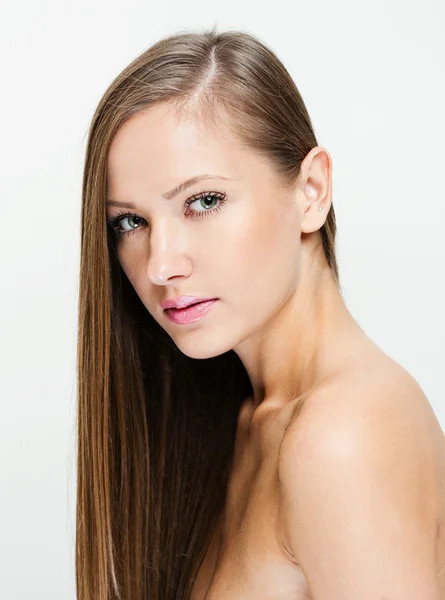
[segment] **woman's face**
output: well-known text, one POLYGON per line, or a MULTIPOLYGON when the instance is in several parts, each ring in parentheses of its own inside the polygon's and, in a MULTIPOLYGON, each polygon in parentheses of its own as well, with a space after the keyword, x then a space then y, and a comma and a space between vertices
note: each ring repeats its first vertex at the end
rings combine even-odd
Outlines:
POLYGON ((108 197, 115 203, 131 203, 132 207, 107 204, 107 221, 114 220, 121 212, 138 215, 123 217, 118 225, 117 251, 121 265, 142 302, 153 317, 168 333, 184 354, 196 358, 209 358, 233 349, 251 335, 259 334, 282 305, 295 290, 298 282, 300 258, 300 221, 307 199, 297 188, 291 194, 277 187, 268 161, 242 147, 236 139, 211 132, 205 133, 190 120, 178 120, 169 104, 161 103, 133 116, 118 131, 111 147, 108 168, 108 197), (161 301, 182 295, 219 298, 208 313, 198 321, 183 325, 172 322, 161 307, 161 301), (208 174, 171 198, 163 197, 166 193, 190 178, 208 174))

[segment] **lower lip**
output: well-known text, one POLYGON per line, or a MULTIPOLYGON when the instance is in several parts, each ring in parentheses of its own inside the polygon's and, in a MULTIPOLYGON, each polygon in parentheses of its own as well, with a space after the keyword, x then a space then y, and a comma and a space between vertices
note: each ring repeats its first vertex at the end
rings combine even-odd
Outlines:
POLYGON ((177 309, 171 308, 164 311, 169 319, 176 324, 186 324, 198 321, 206 314, 217 301, 219 299, 214 299, 191 305, 183 309, 177 309))

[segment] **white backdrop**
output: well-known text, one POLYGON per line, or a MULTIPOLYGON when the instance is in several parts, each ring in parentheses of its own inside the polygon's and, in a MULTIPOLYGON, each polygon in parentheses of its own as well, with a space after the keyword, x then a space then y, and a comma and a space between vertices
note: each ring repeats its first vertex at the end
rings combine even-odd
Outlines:
POLYGON ((275 51, 292 74, 308 108, 320 145, 328 149, 333 161, 333 200, 338 222, 338 253, 341 281, 347 305, 369 337, 417 378, 445 430, 445 316, 444 260, 445 6, 442 0, 375 0, 371 2, 321 0, 266 3, 262 8, 256 0, 166 2, 93 0, 18 0, 2 3, 0 18, 1 46, 1 201, 2 232, 0 237, 1 285, 0 554, 0 599, 5 600, 74 600, 75 472, 76 349, 81 177, 87 130, 95 107, 110 81, 133 59, 157 39, 178 30, 218 26, 218 30, 243 29, 259 36, 275 51))

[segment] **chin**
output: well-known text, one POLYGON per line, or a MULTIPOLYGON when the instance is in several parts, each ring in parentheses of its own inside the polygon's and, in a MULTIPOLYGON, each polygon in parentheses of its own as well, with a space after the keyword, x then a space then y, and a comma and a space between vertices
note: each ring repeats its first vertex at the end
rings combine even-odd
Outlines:
POLYGON ((214 337, 207 345, 203 335, 199 340, 197 335, 197 339, 192 342, 187 343, 187 341, 183 340, 176 341, 172 336, 172 338, 177 347, 182 353, 190 358, 201 360, 204 359, 213 358, 219 356, 232 349, 231 347, 223 346, 222 345, 218 346, 214 344, 214 337))

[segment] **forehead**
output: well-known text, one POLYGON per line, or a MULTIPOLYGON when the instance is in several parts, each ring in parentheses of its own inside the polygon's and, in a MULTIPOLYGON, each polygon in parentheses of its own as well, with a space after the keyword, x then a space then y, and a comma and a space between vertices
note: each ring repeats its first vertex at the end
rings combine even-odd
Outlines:
POLYGON ((191 118, 178 117, 173 106, 165 102, 152 106, 132 116, 120 127, 112 142, 108 159, 108 184, 114 195, 135 196, 135 201, 138 194, 147 194, 160 195, 181 181, 201 173, 214 173, 236 179, 244 179, 247 174, 264 177, 264 159, 246 149, 228 129, 207 128, 191 118))

